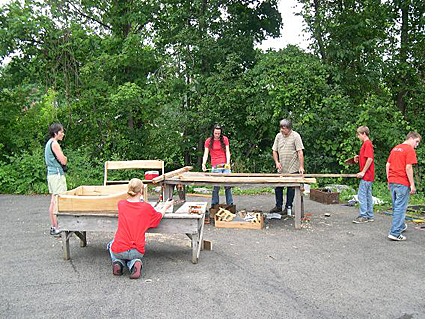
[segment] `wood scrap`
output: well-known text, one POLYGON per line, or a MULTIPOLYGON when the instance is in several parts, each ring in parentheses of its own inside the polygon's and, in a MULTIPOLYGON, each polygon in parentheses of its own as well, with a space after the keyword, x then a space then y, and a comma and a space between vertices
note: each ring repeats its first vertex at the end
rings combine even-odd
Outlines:
POLYGON ((225 209, 221 207, 220 207, 218 212, 215 215, 217 220, 222 221, 229 222, 233 220, 236 216, 237 215, 230 212, 230 211, 225 209))

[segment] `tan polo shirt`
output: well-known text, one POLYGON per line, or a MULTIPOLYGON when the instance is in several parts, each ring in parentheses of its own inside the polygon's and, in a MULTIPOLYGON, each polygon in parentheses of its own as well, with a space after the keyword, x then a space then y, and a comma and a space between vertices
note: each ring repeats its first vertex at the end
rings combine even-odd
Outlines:
POLYGON ((279 161, 282 166, 282 171, 278 173, 291 173, 298 172, 300 165, 297 151, 305 149, 304 148, 301 137, 296 131, 291 131, 290 136, 286 137, 280 132, 276 135, 272 150, 277 152, 279 157, 279 161))

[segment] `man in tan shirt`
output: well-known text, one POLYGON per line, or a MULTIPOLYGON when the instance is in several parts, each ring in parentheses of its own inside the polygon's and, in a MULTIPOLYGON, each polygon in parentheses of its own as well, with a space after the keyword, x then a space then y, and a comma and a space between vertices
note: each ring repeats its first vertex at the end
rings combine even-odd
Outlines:
MULTIPOLYGON (((287 173, 294 174, 299 173, 304 174, 305 171, 304 166, 304 157, 303 153, 304 147, 300 135, 296 132, 292 130, 292 124, 290 120, 284 119, 280 123, 280 132, 276 135, 274 143, 272 148, 273 152, 273 157, 278 173, 287 174, 287 173)), ((287 215, 288 208, 292 208, 293 201, 295 193, 295 189, 291 187, 287 188, 286 206, 282 211, 283 201, 283 187, 275 187, 275 195, 276 203, 274 208, 269 213, 280 213, 283 215, 287 215)))

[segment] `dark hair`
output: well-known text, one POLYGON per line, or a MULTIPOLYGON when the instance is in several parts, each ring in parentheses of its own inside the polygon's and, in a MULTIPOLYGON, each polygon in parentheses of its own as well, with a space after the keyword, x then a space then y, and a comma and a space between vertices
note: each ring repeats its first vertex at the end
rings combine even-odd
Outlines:
POLYGON ((63 130, 63 128, 62 124, 58 123, 52 123, 49 127, 48 131, 49 137, 55 137, 55 136, 59 131, 63 130))
POLYGON ((214 138, 214 132, 216 129, 221 131, 220 137, 220 141, 221 147, 224 151, 225 150, 225 146, 224 139, 222 132, 222 127, 220 125, 216 124, 217 125, 214 125, 211 135, 209 145, 209 149, 211 150, 213 146, 214 138))

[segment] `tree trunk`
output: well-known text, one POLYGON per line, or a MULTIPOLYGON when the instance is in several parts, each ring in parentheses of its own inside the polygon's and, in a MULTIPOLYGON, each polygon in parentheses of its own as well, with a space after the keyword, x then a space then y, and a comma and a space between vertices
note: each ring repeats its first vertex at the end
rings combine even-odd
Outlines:
POLYGON ((406 85, 407 77, 406 70, 407 56, 409 41, 408 37, 409 25, 409 9, 410 1, 406 0, 404 1, 400 1, 400 5, 402 22, 401 26, 400 43, 400 49, 399 72, 399 80, 398 78, 400 84, 398 89, 397 98, 397 106, 404 116, 406 113, 405 97, 407 93, 406 89, 406 85))
POLYGON ((316 39, 319 46, 319 49, 321 57, 323 61, 326 61, 326 56, 323 40, 321 23, 322 23, 320 8, 321 6, 321 0, 314 0, 315 15, 314 24, 314 30, 313 34, 316 39))

